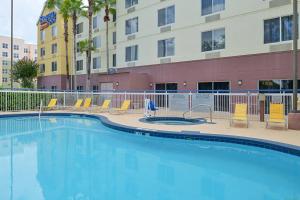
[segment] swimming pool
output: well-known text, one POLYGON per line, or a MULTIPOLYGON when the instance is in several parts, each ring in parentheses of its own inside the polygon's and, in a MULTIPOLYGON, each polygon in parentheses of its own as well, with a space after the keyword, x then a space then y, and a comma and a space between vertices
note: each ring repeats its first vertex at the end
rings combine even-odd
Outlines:
POLYGON ((133 134, 128 134, 105 127, 98 119, 84 116, 73 115, 71 116, 46 116, 41 118, 35 117, 18 117, 0 118, 0 199, 32 199, 36 200, 95 199, 120 199, 125 200, 130 199, 157 200, 166 199, 174 200, 178 199, 241 200, 265 200, 300 199, 300 157, 267 149, 243 145, 208 141, 190 140, 179 140, 156 137, 149 137, 133 134))

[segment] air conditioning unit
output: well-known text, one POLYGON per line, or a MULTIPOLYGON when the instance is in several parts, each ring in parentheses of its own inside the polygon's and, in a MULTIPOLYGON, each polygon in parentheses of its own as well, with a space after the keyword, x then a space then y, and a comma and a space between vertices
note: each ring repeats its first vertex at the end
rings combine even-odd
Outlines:
POLYGON ((109 68, 108 70, 108 74, 114 74, 118 72, 119 71, 115 68, 109 68))

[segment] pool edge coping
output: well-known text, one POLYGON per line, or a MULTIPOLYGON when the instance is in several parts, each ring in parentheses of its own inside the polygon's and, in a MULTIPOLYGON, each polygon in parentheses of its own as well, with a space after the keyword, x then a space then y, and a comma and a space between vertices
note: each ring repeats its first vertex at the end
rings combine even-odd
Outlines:
MULTIPOLYGON (((55 113, 47 112, 42 114, 42 116, 70 116, 74 115, 79 116, 88 117, 96 119, 99 119, 102 124, 107 127, 117 130, 122 131, 133 134, 146 136, 177 139, 193 140, 197 140, 217 142, 231 143, 263 148, 272 150, 293 155, 300 157, 300 146, 264 139, 255 138, 240 136, 231 135, 217 134, 206 133, 198 131, 182 131, 178 132, 174 131, 168 131, 144 128, 129 126, 111 121, 106 117, 102 115, 98 114, 76 113, 69 112, 63 113, 59 112, 55 113)), ((38 116, 40 113, 35 112, 33 113, 0 114, 0 118, 10 117, 29 116, 38 116)))

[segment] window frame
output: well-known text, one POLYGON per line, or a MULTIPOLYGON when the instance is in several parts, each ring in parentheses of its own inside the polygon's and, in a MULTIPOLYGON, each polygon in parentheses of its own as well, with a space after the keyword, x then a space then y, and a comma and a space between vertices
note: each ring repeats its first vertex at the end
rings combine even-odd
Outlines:
POLYGON ((168 25, 174 24, 176 20, 175 21, 176 17, 176 14, 175 5, 173 5, 163 8, 159 9, 157 12, 157 21, 158 19, 157 24, 158 22, 157 26, 159 27, 162 27, 168 25), (170 22, 168 22, 168 9, 171 9, 169 8, 173 8, 173 12, 174 12, 172 21, 170 22), (160 24, 160 11, 163 11, 164 13, 164 18, 163 22, 164 20, 163 24, 160 24))
POLYGON ((125 8, 128 9, 136 5, 138 5, 139 1, 137 0, 125 0, 125 8), (130 1, 130 3, 127 2, 130 1))
POLYGON ((219 28, 211 30, 201 32, 201 52, 208 52, 221 51, 226 49, 226 31, 225 27, 221 27, 223 28, 219 28), (215 48, 217 43, 213 43, 218 40, 215 39, 216 33, 217 31, 221 31, 221 30, 223 31, 224 29, 224 42, 223 46, 225 47, 219 48, 215 48), (204 44, 204 39, 203 35, 207 33, 208 33, 211 32, 211 42, 210 40, 211 45, 211 49, 207 50, 205 50, 203 46, 204 44))
POLYGON ((125 35, 131 35, 139 32, 139 19, 138 17, 135 17, 125 20, 125 35), (133 27, 132 25, 134 20, 135 22, 136 20, 137 25, 136 26, 136 30, 133 30, 134 25, 133 27), (128 25, 130 26, 127 26, 128 25))
POLYGON ((203 8, 204 8, 203 5, 205 4, 202 2, 206 0, 201 0, 201 16, 207 16, 218 13, 222 12, 226 10, 226 0, 222 0, 224 1, 223 8, 219 10, 216 10, 214 9, 215 5, 214 6, 214 1, 220 1, 218 0, 209 0, 207 1, 211 1, 211 11, 206 13, 203 8))
POLYGON ((138 60, 139 55, 138 50, 139 52, 139 48, 138 45, 133 45, 125 47, 125 62, 134 62, 138 60), (126 59, 129 58, 129 56, 127 56, 127 50, 130 48, 130 59, 126 59))
POLYGON ((58 68, 57 65, 57 61, 52 61, 51 64, 51 72, 57 72, 58 68), (55 70, 53 70, 53 65, 54 67, 53 63, 54 65, 55 63, 55 70))
POLYGON ((175 52, 176 46, 175 37, 171 37, 173 38, 161 39, 163 40, 158 40, 157 45, 157 57, 159 58, 163 58, 175 56, 175 52), (168 41, 172 41, 173 43, 173 49, 171 53, 169 52, 168 51, 170 46, 168 46, 168 41), (160 55, 160 42, 164 42, 164 44, 163 55, 160 55))

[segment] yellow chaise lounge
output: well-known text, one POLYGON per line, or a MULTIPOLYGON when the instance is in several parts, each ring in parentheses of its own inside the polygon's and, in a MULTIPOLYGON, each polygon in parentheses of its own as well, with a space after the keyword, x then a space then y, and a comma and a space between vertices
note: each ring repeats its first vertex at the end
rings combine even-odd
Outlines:
POLYGON ((53 109, 56 105, 57 107, 57 100, 55 97, 53 100, 52 98, 48 104, 47 109, 53 109))
POLYGON ((124 100, 121 107, 119 108, 114 108, 110 110, 110 113, 113 114, 121 114, 127 112, 131 103, 131 101, 129 100, 124 100))
POLYGON ((270 107, 270 112, 269 117, 266 123, 266 128, 268 128, 270 123, 283 123, 285 128, 287 128, 287 125, 284 112, 284 105, 282 104, 272 104, 271 102, 270 107))
POLYGON ((241 121, 246 122, 247 128, 248 126, 248 116, 247 112, 248 108, 247 104, 235 104, 235 109, 233 117, 231 119, 230 124, 231 126, 234 122, 235 121, 241 121))
POLYGON ((96 112, 104 112, 109 111, 109 107, 110 107, 111 100, 107 99, 108 100, 104 100, 103 104, 100 106, 96 108, 96 112))

